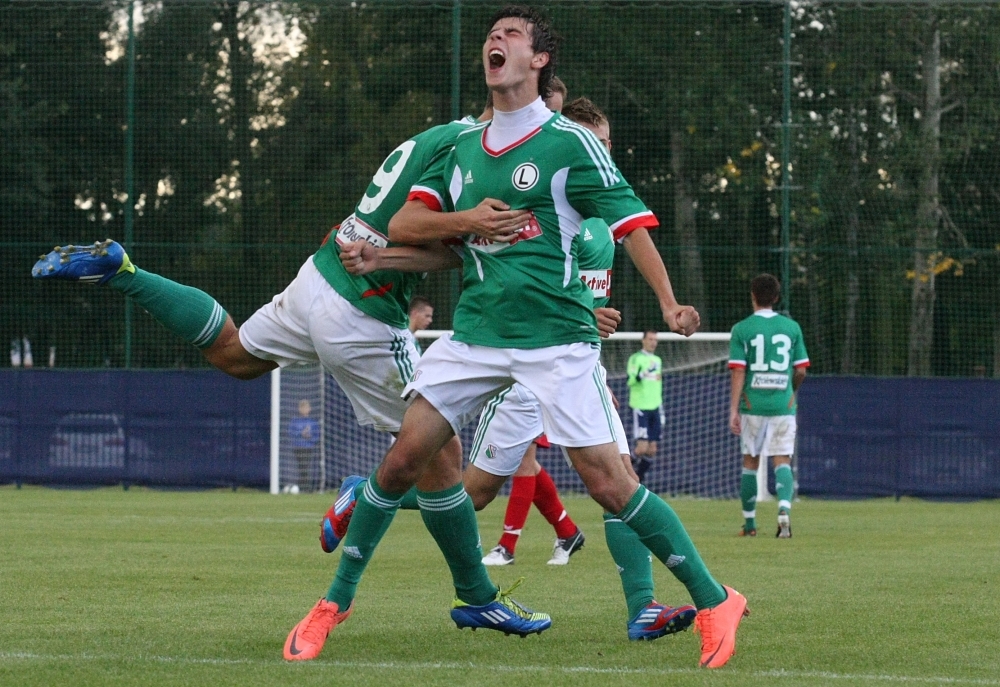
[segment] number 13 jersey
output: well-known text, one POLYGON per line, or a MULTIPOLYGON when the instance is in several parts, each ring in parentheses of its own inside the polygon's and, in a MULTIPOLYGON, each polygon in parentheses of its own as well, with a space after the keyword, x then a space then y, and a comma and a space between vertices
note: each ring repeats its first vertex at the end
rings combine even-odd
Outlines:
POLYGON ((740 413, 763 416, 796 415, 792 382, 793 368, 808 367, 809 361, 800 326, 794 320, 769 310, 760 310, 733 326, 731 334, 729 368, 746 368, 746 376, 740 403, 740 413))

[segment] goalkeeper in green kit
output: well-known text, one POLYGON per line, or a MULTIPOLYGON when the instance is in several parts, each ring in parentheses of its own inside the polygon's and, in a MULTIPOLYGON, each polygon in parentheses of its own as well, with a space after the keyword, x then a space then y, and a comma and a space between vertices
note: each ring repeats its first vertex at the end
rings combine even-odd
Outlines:
POLYGON ((800 327, 795 321, 775 312, 773 308, 780 298, 780 284, 774 276, 762 273, 751 281, 751 299, 755 313, 733 326, 730 345, 731 395, 729 426, 733 433, 740 436, 743 465, 740 490, 744 520, 740 536, 756 536, 757 471, 761 457, 772 457, 779 508, 777 538, 791 538, 790 515, 794 484, 790 462, 794 449, 796 430, 796 392, 805 378, 809 361, 800 327))
POLYGON ((633 411, 633 437, 635 441, 633 467, 641 483, 645 483, 645 475, 650 466, 650 459, 656 454, 657 444, 661 439, 663 421, 662 362, 661 358, 655 355, 657 344, 657 332, 650 330, 644 332, 641 350, 630 356, 627 365, 627 382, 630 393, 629 404, 633 411))

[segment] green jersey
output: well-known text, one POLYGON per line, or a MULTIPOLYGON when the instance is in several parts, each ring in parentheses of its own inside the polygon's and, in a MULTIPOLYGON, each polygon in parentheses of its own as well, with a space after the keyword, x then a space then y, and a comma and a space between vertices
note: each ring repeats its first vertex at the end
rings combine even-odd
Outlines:
POLYGON ((759 310, 734 326, 731 335, 729 368, 746 368, 746 376, 740 403, 740 413, 765 416, 795 415, 796 409, 792 381, 793 369, 808 366, 809 362, 800 326, 793 320, 769 310, 759 310))
POLYGON ((576 239, 578 267, 581 279, 593 293, 593 304, 595 308, 606 307, 610 299, 611 291, 611 280, 615 249, 615 240, 608 224, 601 219, 592 218, 583 221, 580 226, 580 232, 576 239))
POLYGON ((514 241, 502 244, 471 235, 464 238, 463 288, 454 316, 454 340, 489 347, 530 349, 580 342, 600 342, 593 310, 595 297, 580 277, 574 242, 585 217, 598 217, 607 222, 616 239, 639 227, 657 226, 656 218, 637 198, 593 133, 556 113, 526 137, 502 150, 489 150, 485 138, 486 123, 460 133, 455 148, 440 169, 429 170, 411 195, 444 209, 469 210, 487 198, 501 199, 513 209, 529 209, 533 216, 514 241))
POLYGON ((627 381, 630 391, 629 407, 639 410, 653 410, 659 408, 662 404, 663 391, 662 374, 662 362, 661 358, 651 353, 640 350, 633 354, 627 362, 627 381))
POLYGON ((334 230, 314 257, 314 264, 330 285, 342 296, 363 312, 391 326, 401 329, 408 328, 408 306, 414 287, 425 275, 391 270, 378 270, 362 276, 350 275, 342 265, 339 258, 340 246, 353 241, 364 240, 378 247, 397 245, 388 240, 388 223, 406 201, 410 188, 430 166, 447 156, 454 144, 457 135, 476 121, 468 118, 426 130, 398 146, 385 160, 370 183, 365 195, 356 207, 355 211, 334 230))

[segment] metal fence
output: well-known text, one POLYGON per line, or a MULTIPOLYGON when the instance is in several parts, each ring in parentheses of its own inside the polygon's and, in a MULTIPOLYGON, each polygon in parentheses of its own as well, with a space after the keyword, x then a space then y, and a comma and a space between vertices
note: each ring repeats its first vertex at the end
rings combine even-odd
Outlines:
MULTIPOLYGON (((761 270, 778 274, 786 291, 783 305, 803 326, 815 372, 876 375, 1000 376, 1000 46, 1000 4, 957 2, 560 2, 542 6, 563 39, 557 70, 573 97, 587 95, 610 115, 616 163, 662 222, 654 234, 681 300, 700 307, 707 331, 724 331, 749 313, 748 280, 761 270)), ((479 52, 496 4, 396 2, 118 2, 7 0, 0 5, 0 213, 4 267, 0 275, 0 341, 31 342, 34 366, 198 367, 201 357, 115 293, 98 288, 33 283, 28 272, 36 255, 58 244, 116 237, 141 267, 210 291, 239 322, 286 285, 331 226, 350 212, 384 155, 402 140, 428 126, 481 110, 486 97, 479 52)), ((613 304, 623 311, 625 329, 655 327, 660 319, 651 293, 625 258, 616 266, 613 304)), ((448 328, 459 286, 454 274, 432 275, 421 289, 437 304, 435 327, 448 328)))

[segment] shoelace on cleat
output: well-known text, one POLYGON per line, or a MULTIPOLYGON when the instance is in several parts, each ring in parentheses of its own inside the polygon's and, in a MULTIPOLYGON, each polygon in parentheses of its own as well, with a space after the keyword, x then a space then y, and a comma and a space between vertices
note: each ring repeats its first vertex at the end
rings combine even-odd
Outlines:
POLYGON ((307 641, 314 643, 325 640, 334 621, 338 613, 332 609, 330 604, 324 604, 316 607, 309 615, 300 630, 299 635, 307 641), (321 619, 330 618, 330 621, 321 622, 321 619))
POLYGON ((705 611, 700 612, 696 615, 694 632, 701 634, 703 642, 709 645, 714 644, 714 634, 713 634, 715 623, 711 622, 711 617, 713 613, 714 609, 709 609, 705 611))
POLYGON ((499 589, 497 595, 497 601, 516 614, 520 618, 531 621, 545 619, 547 616, 541 613, 536 613, 525 607, 509 596, 524 580, 524 577, 521 577, 505 590, 499 589))

